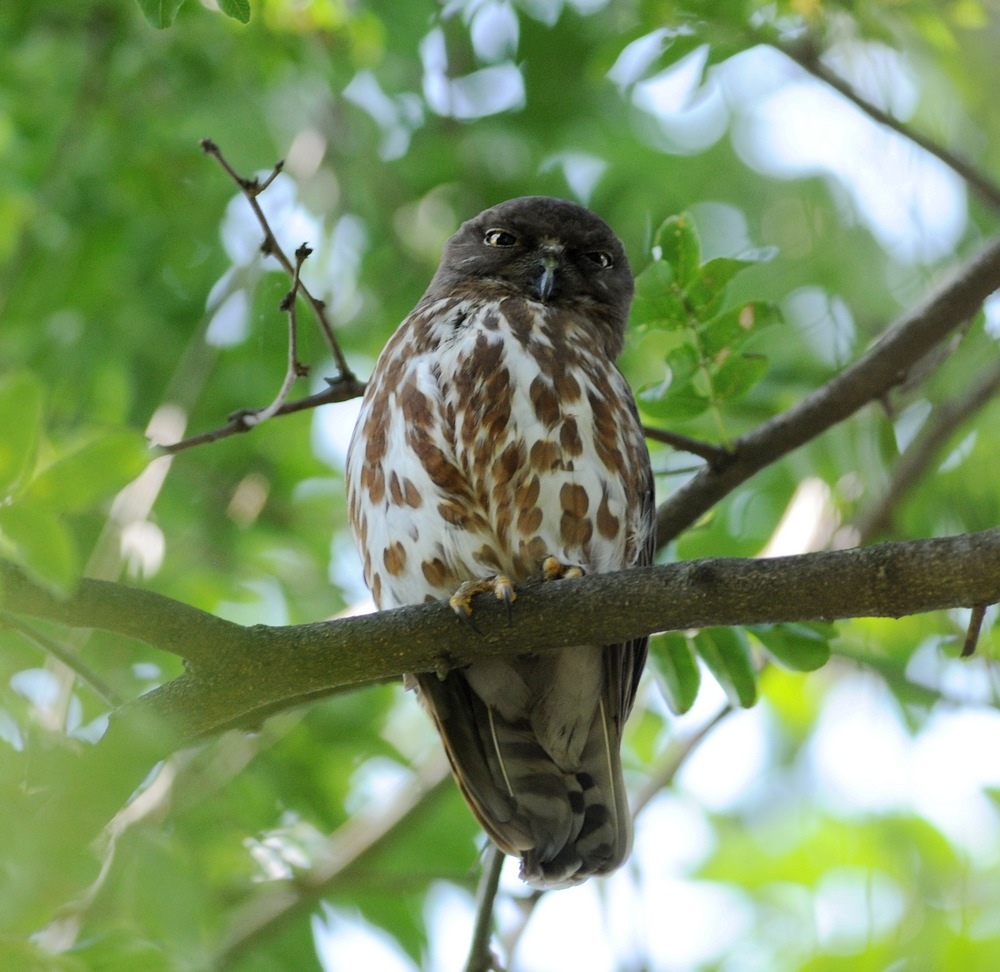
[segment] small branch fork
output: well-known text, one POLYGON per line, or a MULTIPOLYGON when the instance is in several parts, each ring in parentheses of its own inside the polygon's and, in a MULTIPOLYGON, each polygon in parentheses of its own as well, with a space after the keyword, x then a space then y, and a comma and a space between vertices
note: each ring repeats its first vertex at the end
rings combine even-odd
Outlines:
POLYGON ((326 304, 311 293, 301 279, 301 268, 313 250, 304 243, 294 252, 294 261, 284 252, 277 240, 257 199, 273 182, 283 169, 283 160, 276 163, 269 175, 263 180, 240 176, 225 157, 215 142, 206 138, 200 143, 204 152, 214 158, 245 196, 264 233, 261 252, 274 257, 292 279, 292 285, 279 307, 288 317, 289 345, 287 370, 275 399, 268 406, 258 409, 242 409, 231 415, 225 425, 171 444, 156 447, 161 454, 171 454, 248 431, 271 418, 333 402, 348 400, 362 395, 365 385, 354 376, 343 354, 326 313, 326 304), (327 379, 329 386, 326 390, 293 402, 287 401, 296 380, 309 374, 309 368, 298 359, 297 299, 300 294, 309 306, 338 368, 338 378, 327 379))

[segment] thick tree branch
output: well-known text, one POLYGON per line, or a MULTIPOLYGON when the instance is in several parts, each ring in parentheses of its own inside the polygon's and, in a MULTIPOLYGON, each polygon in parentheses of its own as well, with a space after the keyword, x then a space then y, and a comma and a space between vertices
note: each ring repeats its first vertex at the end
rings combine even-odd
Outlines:
POLYGON ((437 671, 495 655, 592 643, 615 643, 655 631, 711 626, 870 616, 895 616, 1000 601, 1000 528, 974 534, 764 560, 718 558, 644 568, 524 587, 508 624, 504 606, 484 597, 474 602, 480 636, 459 622, 445 602, 407 607, 355 618, 285 627, 240 627, 157 595, 112 584, 85 582, 75 597, 59 602, 38 589, 11 568, 4 570, 3 606, 8 612, 47 617, 80 626, 98 627, 155 642, 190 659, 187 673, 130 704, 113 723, 127 724, 135 713, 156 716, 187 742, 341 688, 383 681, 409 671, 437 671))
POLYGON ((658 508, 658 544, 666 544, 752 475, 841 421, 870 402, 883 398, 891 389, 906 380, 909 369, 946 336, 976 313, 983 301, 1000 286, 1000 238, 995 239, 956 274, 898 320, 863 357, 787 411, 735 441, 729 461, 704 467, 658 508))
POLYGON ((356 618, 288 627, 239 627, 158 595, 108 583, 84 582, 75 596, 61 602, 31 584, 13 568, 3 569, 0 606, 9 613, 45 617, 80 626, 97 627, 162 643, 190 659, 186 673, 117 711, 102 741, 49 776, 50 788, 32 795, 31 826, 4 834, 1 854, 21 905, 9 909, 3 924, 16 924, 35 895, 44 870, 36 867, 39 857, 73 860, 123 804, 158 760, 210 733, 255 722, 276 711, 343 688, 388 679, 407 671, 437 671, 493 655, 593 643, 616 643, 648 632, 694 627, 864 616, 899 616, 938 609, 996 603, 1000 598, 1000 528, 975 534, 765 560, 709 559, 534 585, 521 591, 510 623, 503 604, 485 597, 474 604, 481 637, 457 620, 445 602, 408 607, 356 618))
POLYGON ((44 618, 77 628, 94 628, 128 636, 193 661, 220 651, 238 651, 247 641, 246 628, 157 593, 112 582, 85 578, 81 580, 75 594, 64 598, 30 581, 25 574, 9 562, 0 560, 0 602, 13 613, 44 618))

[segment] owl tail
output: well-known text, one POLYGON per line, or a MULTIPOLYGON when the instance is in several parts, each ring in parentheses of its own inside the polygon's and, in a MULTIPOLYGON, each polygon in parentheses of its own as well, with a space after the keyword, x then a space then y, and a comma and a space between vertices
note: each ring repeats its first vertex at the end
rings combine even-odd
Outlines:
POLYGON ((536 725, 528 718, 505 718, 496 706, 487 704, 473 688, 463 671, 453 671, 443 680, 431 675, 416 676, 421 695, 440 732, 453 773, 465 799, 488 835, 505 853, 521 858, 521 878, 539 890, 568 887, 615 870, 630 853, 631 825, 619 756, 621 729, 602 697, 598 698, 588 727, 586 718, 580 724, 585 736, 559 753, 559 763, 540 740, 536 725))

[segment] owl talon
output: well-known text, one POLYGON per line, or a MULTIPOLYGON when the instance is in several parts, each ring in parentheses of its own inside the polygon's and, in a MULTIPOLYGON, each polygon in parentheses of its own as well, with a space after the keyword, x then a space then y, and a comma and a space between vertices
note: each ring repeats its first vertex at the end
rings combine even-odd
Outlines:
POLYGON ((449 604, 456 615, 479 633, 472 620, 472 598, 481 593, 493 593, 495 597, 505 603, 509 624, 512 619, 511 606, 517 595, 510 578, 503 574, 498 574, 493 577, 463 582, 449 600, 449 604))
POLYGON ((542 563, 542 568, 543 580, 547 582, 560 579, 574 579, 583 577, 585 573, 583 569, 576 565, 565 564, 561 562, 554 556, 548 556, 542 563))

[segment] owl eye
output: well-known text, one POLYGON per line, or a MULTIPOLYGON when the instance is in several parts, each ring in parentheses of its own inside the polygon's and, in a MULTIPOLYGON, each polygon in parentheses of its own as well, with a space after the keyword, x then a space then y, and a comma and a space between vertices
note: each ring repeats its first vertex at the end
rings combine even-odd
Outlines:
POLYGON ((505 230, 493 228, 487 231, 484 237, 484 244, 496 247, 510 247, 516 245, 519 241, 515 235, 505 230))
POLYGON ((592 251, 584 254, 585 258, 598 267, 602 269, 608 269, 614 266, 614 262, 610 254, 604 251, 592 251))

